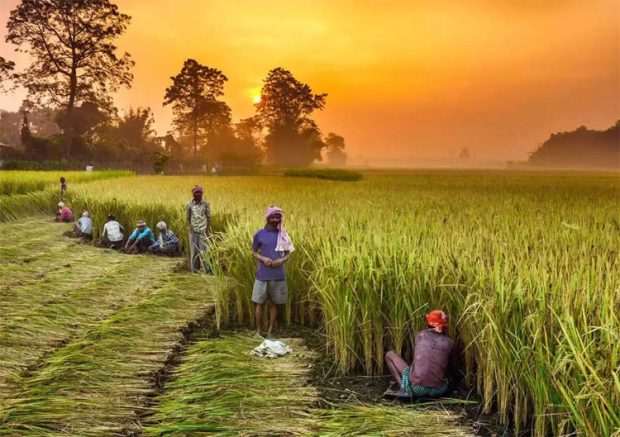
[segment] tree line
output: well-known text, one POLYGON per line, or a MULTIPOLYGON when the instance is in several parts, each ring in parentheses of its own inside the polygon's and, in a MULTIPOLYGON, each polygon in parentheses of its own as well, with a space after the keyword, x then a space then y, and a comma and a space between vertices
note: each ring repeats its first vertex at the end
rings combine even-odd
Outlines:
POLYGON ((6 92, 20 86, 27 90, 27 98, 18 112, 0 111, 0 142, 12 145, 20 144, 26 158, 32 160, 55 160, 127 163, 137 168, 155 164, 159 171, 167 164, 191 165, 253 166, 263 162, 289 167, 304 167, 326 156, 330 163, 342 166, 346 160, 344 137, 333 133, 323 134, 311 114, 326 107, 327 94, 315 94, 309 85, 299 82, 289 70, 279 67, 268 72, 253 116, 234 123, 231 109, 224 99, 224 87, 228 77, 218 69, 188 58, 164 92, 163 104, 172 107, 174 127, 165 136, 157 137, 153 129, 153 114, 150 108, 130 108, 121 115, 112 100, 112 94, 121 88, 129 88, 133 80, 132 69, 134 62, 129 53, 119 53, 114 41, 126 31, 132 19, 109 0, 23 0, 9 15, 5 40, 29 55, 30 64, 19 70, 12 61, 0 57, 0 92, 6 92))
POLYGON ((535 166, 587 168, 620 168, 620 119, 608 129, 600 131, 588 129, 583 125, 573 131, 553 133, 530 157, 528 163, 535 166))

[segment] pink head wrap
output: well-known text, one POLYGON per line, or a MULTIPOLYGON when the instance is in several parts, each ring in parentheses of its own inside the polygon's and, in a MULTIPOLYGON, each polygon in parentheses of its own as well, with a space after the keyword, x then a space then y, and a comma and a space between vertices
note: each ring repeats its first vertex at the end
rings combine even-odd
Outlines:
POLYGON ((282 209, 274 205, 270 205, 267 209, 264 217, 267 222, 270 216, 276 214, 280 214, 282 218, 278 227, 278 235, 277 240, 276 251, 283 251, 293 252, 295 249, 290 237, 284 228, 283 221, 283 213, 282 209))

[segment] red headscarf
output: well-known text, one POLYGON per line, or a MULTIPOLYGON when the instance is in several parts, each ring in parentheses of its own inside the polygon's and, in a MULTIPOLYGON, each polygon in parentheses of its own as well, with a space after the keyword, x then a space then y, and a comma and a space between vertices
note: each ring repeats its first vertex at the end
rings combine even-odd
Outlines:
POLYGON ((443 311, 439 310, 435 310, 426 314, 425 316, 428 325, 432 327, 441 332, 448 326, 448 322, 449 318, 443 311))

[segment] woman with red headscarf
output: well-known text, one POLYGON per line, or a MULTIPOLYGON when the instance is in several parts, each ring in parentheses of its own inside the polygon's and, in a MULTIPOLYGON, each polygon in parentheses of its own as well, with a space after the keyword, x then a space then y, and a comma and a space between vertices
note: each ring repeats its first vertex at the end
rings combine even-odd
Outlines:
POLYGON ((454 341, 445 334, 448 323, 448 317, 442 310, 435 310, 425 315, 428 328, 418 333, 415 339, 414 359, 410 367, 395 351, 388 351, 385 358, 389 371, 400 386, 400 392, 393 392, 389 390, 385 394, 399 397, 422 398, 434 398, 443 396, 448 390, 447 370, 454 348, 454 341))

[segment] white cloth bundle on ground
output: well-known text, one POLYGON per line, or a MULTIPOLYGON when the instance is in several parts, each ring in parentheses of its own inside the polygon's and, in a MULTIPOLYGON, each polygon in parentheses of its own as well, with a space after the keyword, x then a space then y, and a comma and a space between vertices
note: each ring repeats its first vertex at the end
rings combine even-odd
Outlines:
POLYGON ((253 349, 250 353, 251 355, 259 357, 272 358, 277 358, 283 356, 292 352, 291 348, 283 342, 279 341, 264 340, 260 345, 253 349))

